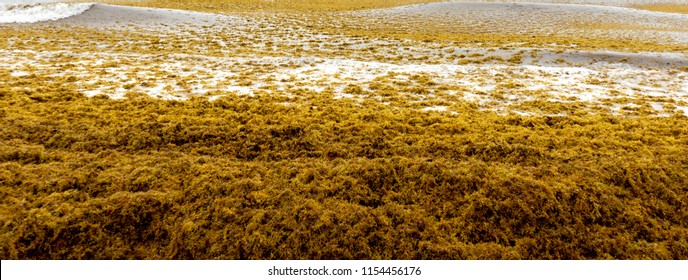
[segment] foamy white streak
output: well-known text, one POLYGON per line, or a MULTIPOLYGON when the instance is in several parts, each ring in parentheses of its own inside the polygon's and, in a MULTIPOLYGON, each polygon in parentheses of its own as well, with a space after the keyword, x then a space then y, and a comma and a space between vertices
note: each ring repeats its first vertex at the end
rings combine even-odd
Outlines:
POLYGON ((80 14, 91 8, 95 4, 89 3, 40 3, 38 4, 0 4, 0 23, 33 23, 42 21, 55 20, 66 18, 80 14))

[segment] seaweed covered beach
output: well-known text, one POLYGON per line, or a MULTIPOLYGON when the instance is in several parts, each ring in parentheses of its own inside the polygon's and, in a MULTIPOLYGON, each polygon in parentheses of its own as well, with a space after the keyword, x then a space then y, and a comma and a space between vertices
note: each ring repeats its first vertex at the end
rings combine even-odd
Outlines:
POLYGON ((0 105, 0 258, 5 259, 648 259, 688 259, 688 19, 683 2, 601 3, 476 3, 402 0, 304 1, 198 0, 155 0, 70 3, 6 4, 0 13, 0 105), (48 20, 25 20, 32 14, 21 9, 62 11, 48 20))

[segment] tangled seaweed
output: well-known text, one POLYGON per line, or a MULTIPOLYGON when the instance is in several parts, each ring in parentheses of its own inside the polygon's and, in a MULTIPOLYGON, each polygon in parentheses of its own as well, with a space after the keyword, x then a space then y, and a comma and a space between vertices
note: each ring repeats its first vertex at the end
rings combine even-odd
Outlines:
POLYGON ((688 257, 688 119, 684 116, 660 117, 640 116, 632 118, 599 114, 567 116, 503 116, 465 106, 456 115, 345 99, 335 100, 326 94, 305 94, 298 100, 266 95, 222 97, 212 102, 199 98, 188 101, 162 101, 131 93, 127 99, 113 100, 103 96, 88 98, 68 88, 69 81, 39 77, 10 78, 8 73, 0 71, 1 79, 11 84, 0 91, 0 259, 684 259, 688 257), (17 83, 29 83, 43 81, 24 90, 15 90, 17 83))

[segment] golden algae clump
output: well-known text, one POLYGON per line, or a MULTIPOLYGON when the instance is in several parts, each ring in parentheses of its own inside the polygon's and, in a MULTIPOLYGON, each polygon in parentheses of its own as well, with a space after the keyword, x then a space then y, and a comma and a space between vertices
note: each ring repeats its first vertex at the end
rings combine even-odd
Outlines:
POLYGON ((289 105, 284 97, 227 95, 212 102, 197 97, 185 102, 136 97, 114 100, 104 97, 78 98, 48 81, 33 91, 0 89, 0 176, 1 206, 0 255, 5 259, 192 259, 498 259, 507 258, 530 259, 686 259, 688 220, 685 210, 687 177, 688 118, 682 116, 626 118, 601 114, 583 114, 567 117, 498 115, 465 107, 456 114, 396 107, 304 92, 299 102, 289 105))

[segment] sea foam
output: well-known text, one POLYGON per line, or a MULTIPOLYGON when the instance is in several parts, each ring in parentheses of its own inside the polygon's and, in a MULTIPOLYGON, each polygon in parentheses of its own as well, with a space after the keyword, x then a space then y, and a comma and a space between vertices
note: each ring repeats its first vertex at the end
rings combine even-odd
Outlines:
POLYGON ((43 2, 26 4, 25 2, 17 1, 0 4, 0 23, 33 23, 43 21, 56 20, 66 18, 80 14, 91 8, 95 4, 91 3, 47 3, 43 2))

